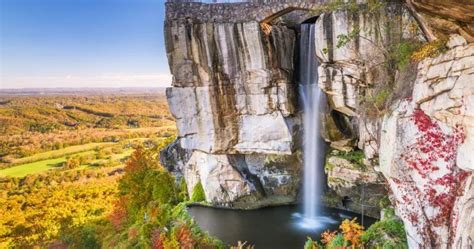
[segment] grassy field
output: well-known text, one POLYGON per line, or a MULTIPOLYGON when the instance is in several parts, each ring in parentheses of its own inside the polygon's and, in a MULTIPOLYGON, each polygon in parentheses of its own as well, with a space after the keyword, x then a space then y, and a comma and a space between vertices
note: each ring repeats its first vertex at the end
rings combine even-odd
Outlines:
MULTIPOLYGON (((57 158, 44 160, 34 161, 36 162, 27 163, 0 170, 0 176, 23 177, 29 174, 33 174, 42 172, 47 170, 56 169, 60 168, 59 164, 60 165, 67 160, 65 156, 57 158)), ((87 151, 74 154, 80 156, 90 154, 95 154, 95 151, 91 150, 92 151, 87 151)))
POLYGON ((32 156, 16 159, 12 161, 12 165, 17 165, 44 160, 55 158, 64 157, 68 155, 76 154, 80 152, 93 150, 97 148, 101 148, 109 146, 115 143, 111 142, 104 142, 102 143, 90 143, 86 144, 67 147, 62 149, 49 151, 41 153, 36 154, 32 156))
MULTIPOLYGON (((6 169, 0 170, 0 176, 19 177, 23 177, 30 174, 40 173, 49 170, 60 169, 62 163, 66 162, 67 158, 68 157, 64 156, 53 159, 41 160, 30 163, 27 163, 12 167, 6 169)), ((134 149, 129 149, 119 154, 111 154, 108 158, 102 159, 98 159, 94 160, 87 164, 82 165, 76 169, 94 168, 99 164, 103 164, 110 160, 121 160, 125 159, 131 155, 134 149)), ((71 156, 77 156, 92 155, 96 154, 96 150, 90 150, 82 152, 79 153, 71 154, 71 156)), ((71 170, 76 170, 75 168, 71 170)))
MULTIPOLYGON (((62 164, 66 162, 68 157, 81 156, 89 156, 87 155, 95 156, 98 154, 97 149, 100 148, 107 149, 117 145, 117 143, 109 142, 105 143, 93 143, 77 146, 73 146, 58 150, 40 153, 30 157, 18 159, 26 163, 20 163, 15 166, 0 170, 0 177, 23 177, 30 174, 40 173, 49 170, 62 169, 62 164)), ((127 158, 133 153, 134 149, 133 148, 129 148, 117 153, 111 154, 103 158, 92 160, 89 163, 80 165, 77 169, 70 169, 72 170, 101 167, 99 165, 105 165, 110 161, 118 161, 120 162, 127 158)), ((141 144, 150 139, 146 138, 135 138, 127 140, 127 142, 131 143, 135 142, 141 144)), ((164 139, 159 137, 158 141, 164 139)))

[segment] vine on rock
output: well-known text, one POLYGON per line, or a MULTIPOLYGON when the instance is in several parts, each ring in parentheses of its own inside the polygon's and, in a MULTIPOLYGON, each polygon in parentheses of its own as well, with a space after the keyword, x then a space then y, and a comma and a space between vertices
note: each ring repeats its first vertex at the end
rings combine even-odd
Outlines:
POLYGON ((429 227, 447 227, 452 234, 457 224, 455 210, 453 210, 455 202, 458 196, 462 194, 460 190, 464 181, 471 173, 463 171, 456 166, 457 147, 465 141, 465 132, 463 126, 457 125, 451 129, 442 129, 437 121, 432 120, 425 112, 418 108, 414 110, 410 120, 417 130, 419 134, 411 145, 406 147, 401 156, 402 161, 409 167, 402 174, 400 178, 392 178, 394 185, 401 194, 398 202, 403 202, 404 205, 413 205, 406 208, 407 212, 401 215, 419 229, 419 234, 428 234, 430 238, 434 238, 438 235, 433 233, 429 227), (402 181, 406 183, 401 184, 402 181))

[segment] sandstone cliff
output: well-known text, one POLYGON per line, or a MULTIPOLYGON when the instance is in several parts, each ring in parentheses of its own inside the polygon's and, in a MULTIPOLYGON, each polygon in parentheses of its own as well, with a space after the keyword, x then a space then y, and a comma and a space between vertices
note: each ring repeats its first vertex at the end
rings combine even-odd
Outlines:
POLYGON ((190 192, 198 181, 202 183, 206 196, 206 200, 214 205, 236 206, 242 208, 249 208, 272 204, 287 203, 295 201, 300 175, 297 140, 297 135, 300 129, 300 120, 295 110, 295 91, 292 83, 293 73, 293 59, 295 31, 283 26, 275 26, 269 35, 263 32, 259 23, 255 21, 241 22, 216 22, 212 21, 200 22, 179 18, 166 20, 167 51, 173 78, 173 87, 166 90, 170 108, 177 122, 179 141, 173 145, 180 147, 190 154, 186 162, 180 161, 181 167, 180 171, 185 178, 190 192))

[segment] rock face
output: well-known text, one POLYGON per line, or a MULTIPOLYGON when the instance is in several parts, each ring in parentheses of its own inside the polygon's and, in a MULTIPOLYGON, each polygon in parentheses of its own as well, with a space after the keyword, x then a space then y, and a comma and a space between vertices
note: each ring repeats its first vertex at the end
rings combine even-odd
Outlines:
POLYGON ((265 36, 256 22, 246 23, 218 23, 196 24, 173 22, 166 25, 168 41, 167 49, 171 68, 174 78, 172 88, 166 89, 171 111, 176 119, 182 148, 198 150, 208 153, 280 153, 291 154, 293 144, 292 134, 295 130, 296 121, 293 120, 294 109, 292 96, 293 92, 291 81, 293 66, 292 60, 293 54, 294 32, 283 27, 273 29, 270 36, 265 36))
POLYGON ((472 244, 471 240, 474 236, 473 203, 472 199, 473 187, 473 159, 474 95, 474 44, 465 45, 464 38, 453 36, 448 44, 452 46, 448 52, 435 58, 428 58, 420 63, 413 91, 412 98, 395 103, 390 114, 386 115, 383 121, 380 145, 380 167, 390 186, 399 214, 404 221, 411 247, 416 248, 430 245, 434 248, 469 248, 472 244))
POLYGON ((425 33, 430 40, 441 39, 447 39, 452 34, 457 34, 463 36, 468 42, 474 42, 474 5, 472 1, 458 0, 445 1, 441 0, 407 0, 407 5, 410 7, 422 26, 425 33))
MULTIPOLYGON (((330 108, 333 112, 346 117, 345 124, 338 125, 347 127, 339 130, 349 129, 353 132, 352 140, 357 140, 357 147, 365 152, 366 158, 371 160, 377 157, 378 147, 377 139, 381 120, 365 118, 366 109, 377 112, 376 108, 372 107, 360 106, 367 99, 373 99, 377 89, 391 86, 386 86, 386 82, 390 81, 394 76, 384 65, 389 53, 387 48, 409 38, 415 40, 424 41, 423 35, 407 8, 400 3, 392 2, 374 12, 367 13, 361 10, 357 12, 341 10, 323 14, 316 20, 316 40, 317 56, 322 62, 319 68, 319 86, 329 97, 330 108), (391 31, 386 33, 382 27, 385 27, 391 31)), ((340 150, 339 144, 350 137, 345 136, 339 141, 330 138, 331 147, 340 150)))
MULTIPOLYGON (((330 112, 339 114, 338 126, 352 131, 353 136, 337 133, 345 129, 334 129, 334 119, 326 119, 325 124, 326 131, 325 138, 334 150, 327 158, 326 167, 330 190, 329 204, 340 206, 341 198, 348 195, 354 204, 361 201, 360 184, 375 185, 383 180, 369 177, 352 162, 338 156, 357 147, 365 153, 365 164, 377 177, 376 171, 381 171, 388 184, 391 199, 399 216, 403 219, 411 248, 470 248, 474 236, 473 189, 473 156, 467 151, 474 152, 473 141, 474 75, 473 45, 466 42, 466 34, 450 36, 447 43, 448 51, 442 55, 422 61, 409 77, 391 74, 375 66, 386 59, 378 44, 387 40, 397 42, 409 37, 423 41, 421 30, 417 28, 413 34, 405 32, 414 20, 407 9, 387 6, 391 13, 382 11, 376 22, 373 17, 341 11, 324 14, 317 20, 316 40, 317 54, 322 63, 319 69, 319 85, 329 96, 330 112), (379 113, 378 106, 372 103, 371 108, 367 107, 377 89, 382 87, 392 76, 395 83, 391 94, 394 102, 386 101, 388 112, 383 119, 385 110, 379 113), (400 32, 389 33, 386 37, 374 35, 373 28, 390 19, 400 32), (340 45, 340 35, 349 35, 355 26, 360 30, 359 36, 367 39, 351 39, 340 45), (376 108, 376 115, 367 115, 376 108)), ((357 204, 350 208, 358 212, 357 204)), ((456 30, 450 33, 461 33, 456 30)), ((384 190, 370 195, 376 195, 384 190)))
POLYGON ((376 218, 380 218, 380 211, 379 203, 381 199, 387 196, 385 188, 385 182, 382 176, 375 171, 372 167, 364 165, 362 161, 363 155, 363 151, 351 152, 339 152, 335 149, 326 158, 325 170, 327 174, 327 182, 330 190, 326 192, 325 197, 326 205, 349 210, 376 218))
POLYGON ((361 93, 359 91, 363 88, 374 87, 382 81, 386 81, 388 72, 383 66, 383 62, 387 59, 386 50, 390 45, 395 44, 408 37, 421 37, 421 32, 416 26, 415 20, 410 15, 408 9, 401 4, 394 2, 386 5, 376 11, 368 13, 362 10, 356 12, 349 10, 340 10, 320 15, 316 22, 316 40, 317 56, 322 62, 319 68, 319 85, 330 97, 332 109, 349 116, 357 116, 361 93), (408 27, 415 25, 411 31, 406 31, 408 27), (385 32, 381 27, 385 27, 390 32, 385 32))
POLYGON ((373 12, 368 12, 363 8, 357 11, 347 10, 339 10, 320 15, 316 22, 316 54, 321 62, 318 71, 320 88, 327 94, 329 101, 329 108, 327 117, 323 123, 325 128, 324 137, 336 154, 353 151, 362 151, 366 159, 361 163, 366 170, 364 173, 360 168, 348 167, 352 163, 330 163, 331 160, 342 162, 348 161, 331 155, 326 163, 333 166, 328 173, 328 179, 329 187, 333 192, 332 200, 346 198, 350 198, 352 204, 348 208, 353 211, 361 212, 362 206, 370 207, 370 215, 378 218, 380 213, 379 201, 387 195, 387 191, 383 186, 383 180, 374 169, 377 164, 381 119, 375 118, 367 118, 365 113, 367 108, 361 105, 367 99, 372 99, 376 89, 386 87, 386 82, 394 77, 384 64, 387 59, 387 48, 409 38, 422 41, 423 37, 421 31, 405 6, 399 3, 391 2, 373 12), (368 190, 366 195, 372 198, 363 200, 362 193, 363 188, 368 190), (392 32, 385 32, 379 27, 385 27, 392 32), (407 27, 414 27, 409 32, 407 27))
POLYGON ((190 193, 196 183, 201 182, 208 202, 217 205, 235 206, 241 208, 248 208, 277 203, 287 203, 295 201, 299 182, 299 161, 295 153, 298 149, 295 138, 300 129, 300 120, 295 110, 295 94, 293 78, 293 53, 295 41, 295 31, 283 26, 273 26, 269 33, 264 33, 259 23, 255 21, 243 22, 194 22, 180 18, 167 20, 165 27, 167 50, 171 71, 173 75, 173 87, 167 89, 167 96, 171 112, 176 119, 179 141, 172 146, 189 151, 190 155, 188 161, 178 160, 173 164, 180 165, 178 171, 185 177, 190 193), (282 162, 270 163, 273 157, 283 158, 282 162))

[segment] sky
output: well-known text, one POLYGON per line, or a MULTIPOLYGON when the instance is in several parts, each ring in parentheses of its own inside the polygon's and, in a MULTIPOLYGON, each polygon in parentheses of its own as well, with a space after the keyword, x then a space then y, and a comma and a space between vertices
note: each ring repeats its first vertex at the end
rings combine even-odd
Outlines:
POLYGON ((0 88, 8 88, 103 87, 161 87, 170 85, 171 80, 165 52, 163 32, 164 12, 164 0, 0 0, 0 88))

